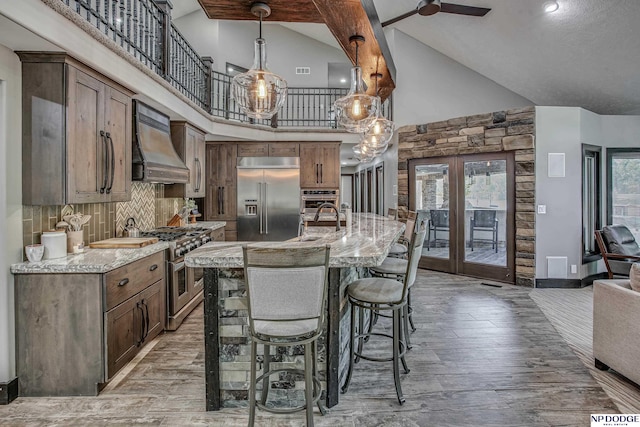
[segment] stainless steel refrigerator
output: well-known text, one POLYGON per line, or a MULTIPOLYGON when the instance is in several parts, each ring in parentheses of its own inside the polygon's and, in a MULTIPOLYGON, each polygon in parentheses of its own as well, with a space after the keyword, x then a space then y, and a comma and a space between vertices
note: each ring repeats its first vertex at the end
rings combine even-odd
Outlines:
POLYGON ((237 178, 237 225, 238 241, 283 241, 297 236, 300 218, 300 191, 299 158, 295 157, 238 157, 237 178))

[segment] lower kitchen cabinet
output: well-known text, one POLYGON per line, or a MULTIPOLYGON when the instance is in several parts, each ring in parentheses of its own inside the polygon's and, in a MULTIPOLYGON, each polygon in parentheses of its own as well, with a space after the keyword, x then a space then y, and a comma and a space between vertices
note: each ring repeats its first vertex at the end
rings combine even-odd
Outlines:
POLYGON ((16 357, 20 396, 54 396, 97 395, 101 387, 107 382, 147 344, 165 328, 166 308, 166 296, 164 252, 158 252, 104 274, 91 273, 19 274, 15 275, 16 327, 16 357))

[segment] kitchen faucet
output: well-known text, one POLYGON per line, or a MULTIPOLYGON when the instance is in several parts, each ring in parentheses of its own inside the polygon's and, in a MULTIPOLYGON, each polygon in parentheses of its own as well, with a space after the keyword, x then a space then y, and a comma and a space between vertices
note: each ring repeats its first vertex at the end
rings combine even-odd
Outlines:
POLYGON ((336 213, 336 231, 340 231, 340 217, 339 210, 335 204, 329 202, 325 202, 318 206, 316 214, 314 218, 314 222, 317 222, 319 218, 322 209, 326 207, 328 208, 332 208, 336 213))

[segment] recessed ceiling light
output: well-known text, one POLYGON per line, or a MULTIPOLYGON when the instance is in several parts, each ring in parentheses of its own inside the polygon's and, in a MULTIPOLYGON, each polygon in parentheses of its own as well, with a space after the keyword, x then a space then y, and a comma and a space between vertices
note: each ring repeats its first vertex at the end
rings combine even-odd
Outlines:
POLYGON ((347 82, 346 78, 341 78, 340 81, 340 83, 345 83, 347 82))
POLYGON ((559 5, 557 1, 549 1, 543 4, 543 10, 548 13, 551 13, 557 11, 559 7, 559 5))
POLYGON ((228 72, 232 72, 233 70, 233 68, 232 67, 228 67, 228 72))

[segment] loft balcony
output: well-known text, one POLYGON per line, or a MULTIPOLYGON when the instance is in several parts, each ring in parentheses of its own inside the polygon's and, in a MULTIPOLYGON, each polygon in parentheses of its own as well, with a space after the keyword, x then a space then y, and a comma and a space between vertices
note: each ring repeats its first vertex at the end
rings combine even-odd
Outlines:
MULTIPOLYGON (((337 129, 332 103, 349 91, 345 88, 324 88, 290 87, 283 108, 270 120, 254 120, 247 117, 236 104, 231 95, 232 76, 213 70, 213 58, 200 56, 171 21, 170 8, 165 0, 60 0, 142 64, 167 81, 192 103, 212 116, 238 122, 272 127, 332 129, 337 129)), ((382 115, 392 120, 392 101, 389 97, 383 104, 382 115)))

